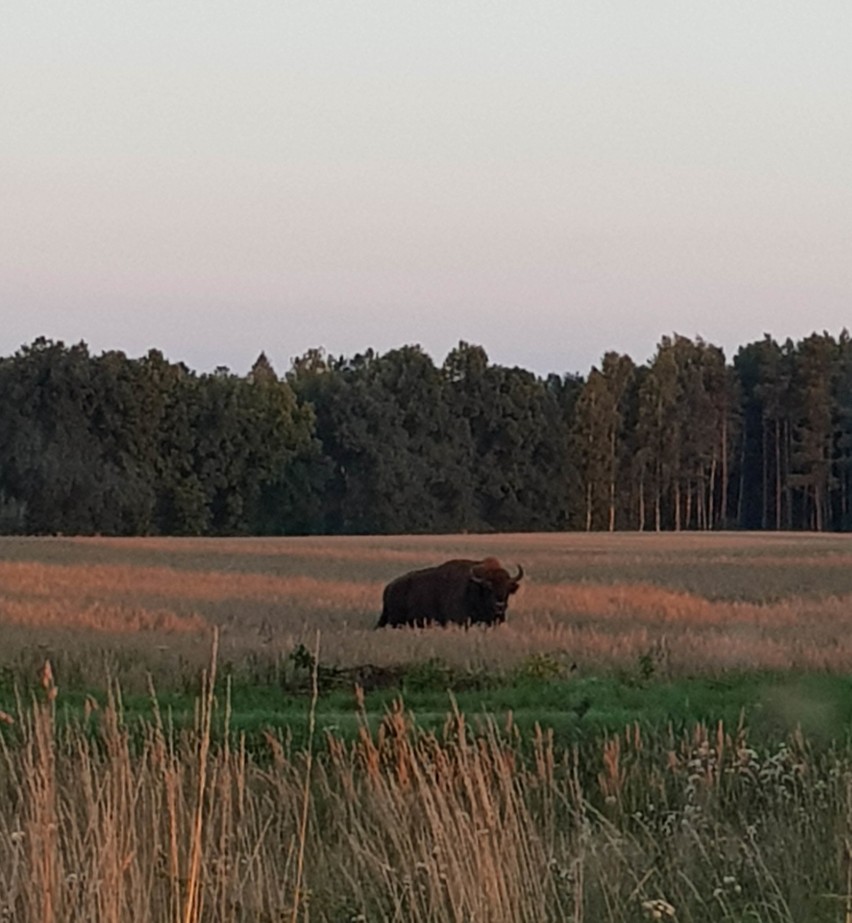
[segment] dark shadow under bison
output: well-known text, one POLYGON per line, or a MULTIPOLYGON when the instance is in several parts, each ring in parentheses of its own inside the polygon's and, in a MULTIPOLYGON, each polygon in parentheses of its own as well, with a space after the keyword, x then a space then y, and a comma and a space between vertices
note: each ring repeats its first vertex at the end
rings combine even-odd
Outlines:
POLYGON ((518 588, 524 573, 521 565, 513 578, 500 564, 496 558, 489 557, 482 560, 457 559, 435 566, 407 573, 395 579, 386 586, 383 595, 383 608, 377 627, 425 626, 430 625, 493 625, 505 622, 508 599, 518 588))

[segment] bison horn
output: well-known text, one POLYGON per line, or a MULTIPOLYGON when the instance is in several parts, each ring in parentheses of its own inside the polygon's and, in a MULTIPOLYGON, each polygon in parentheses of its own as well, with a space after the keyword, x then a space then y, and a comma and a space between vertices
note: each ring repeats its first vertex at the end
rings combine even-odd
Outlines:
POLYGON ((517 583, 523 578, 524 572, 522 566, 518 563, 518 572, 515 578, 513 578, 514 582, 517 583))

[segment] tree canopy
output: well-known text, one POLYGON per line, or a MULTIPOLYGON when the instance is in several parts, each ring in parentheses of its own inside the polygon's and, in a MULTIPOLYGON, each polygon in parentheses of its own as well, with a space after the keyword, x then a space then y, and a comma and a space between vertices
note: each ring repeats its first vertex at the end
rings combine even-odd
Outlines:
POLYGON ((720 348, 696 338, 663 335, 651 360, 639 366, 629 356, 609 351, 587 375, 538 375, 492 363, 482 347, 461 341, 438 366, 418 345, 336 358, 317 348, 296 359, 281 377, 263 352, 245 377, 223 368, 201 375, 153 350, 135 359, 113 350, 94 357, 84 342, 70 346, 41 338, 0 360, 0 532, 11 533, 220 535, 564 530, 796 529, 841 530, 852 528, 852 344, 845 330, 837 337, 817 332, 801 341, 778 343, 769 336, 740 348, 729 363, 720 348))

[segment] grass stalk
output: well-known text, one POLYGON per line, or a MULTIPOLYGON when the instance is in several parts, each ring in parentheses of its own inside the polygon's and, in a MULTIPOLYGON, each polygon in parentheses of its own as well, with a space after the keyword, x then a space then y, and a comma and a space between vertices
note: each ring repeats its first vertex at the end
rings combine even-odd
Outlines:
POLYGON ((209 671, 205 673, 202 696, 199 700, 200 712, 199 724, 200 734, 198 753, 198 779, 197 796, 192 826, 192 835, 185 907, 183 917, 184 923, 196 923, 201 919, 202 911, 201 871, 202 865, 202 835, 204 823, 208 758, 210 749, 219 635, 218 629, 214 629, 213 634, 209 671))
POLYGON ((303 898, 302 885, 311 795, 311 777, 313 765, 313 747, 316 718, 316 710, 319 693, 319 685, 318 681, 321 633, 317 630, 314 648, 312 668, 312 691, 309 711, 308 732, 300 821, 298 835, 298 845, 296 861, 296 877, 294 889, 293 910, 291 919, 292 923, 297 923, 300 906, 303 898))

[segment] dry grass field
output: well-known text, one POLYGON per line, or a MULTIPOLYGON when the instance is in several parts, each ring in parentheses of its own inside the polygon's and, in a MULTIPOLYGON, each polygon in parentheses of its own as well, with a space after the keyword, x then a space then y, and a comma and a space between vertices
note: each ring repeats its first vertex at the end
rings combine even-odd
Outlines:
MULTIPOLYGON (((645 920, 727 923, 852 923, 852 746, 838 738, 815 745, 797 728, 753 742, 745 725, 705 719, 681 726, 629 724, 573 741, 545 725, 523 733, 510 712, 499 717, 468 716, 448 703, 443 729, 426 731, 398 701, 375 719, 356 692, 357 734, 347 736, 317 723, 307 747, 294 746, 282 725, 265 730, 260 749, 227 728, 231 699, 210 677, 227 665, 267 663, 321 638, 321 660, 338 665, 419 663, 436 657, 458 667, 500 672, 541 656, 578 664, 568 685, 630 666, 633 678, 615 688, 651 695, 653 682, 635 681, 636 661, 653 656, 654 676, 666 678, 681 698, 701 682, 677 677, 761 669, 843 673, 852 664, 852 550, 846 537, 805 535, 526 535, 380 538, 202 540, 0 539, 0 666, 4 688, 26 673, 41 677, 0 720, 0 919, 23 923, 374 923, 634 923, 645 920), (505 625, 493 630, 374 630, 382 585, 401 571, 460 555, 493 555, 528 572, 505 625), (159 690, 193 676, 195 725, 182 731, 163 708, 147 719, 124 712, 121 690, 148 687, 149 673, 159 690), (64 706, 65 687, 105 687, 113 675, 109 695, 89 696, 77 712, 64 706)), ((295 702, 313 730, 317 699, 295 702)))
POLYGON ((365 729, 353 745, 330 737, 319 760, 302 751, 292 754, 270 737, 270 759, 258 764, 241 746, 210 745, 211 697, 201 695, 196 734, 177 739, 159 719, 131 743, 113 699, 103 711, 99 736, 55 728, 53 687, 47 676, 41 701, 24 714, 14 746, 0 738, 0 918, 18 923, 330 923, 637 923, 648 919, 697 923, 849 923, 852 907, 852 770, 847 754, 816 758, 801 737, 762 755, 749 747, 741 733, 699 725, 683 738, 644 739, 637 726, 584 751, 562 751, 546 731, 535 735, 532 758, 525 758, 512 732, 492 725, 475 741, 467 738, 463 714, 451 714, 442 735, 418 735, 401 709, 389 713, 376 735, 365 729))
POLYGON ((30 669, 49 653, 56 662, 82 660, 89 675, 119 668, 127 683, 144 683, 147 671, 160 683, 182 669, 204 664, 212 626, 219 626, 222 660, 232 664, 283 657, 301 643, 311 648, 320 630, 323 661, 336 666, 371 664, 386 666, 438 658, 464 669, 507 669, 540 652, 576 663, 582 672, 631 665, 642 655, 653 655, 660 671, 671 675, 748 668, 844 671, 852 667, 852 537, 832 535, 792 534, 536 535, 210 539, 0 538, 0 622, 4 637, 0 665, 30 669), (522 562, 527 575, 510 608, 508 623, 495 631, 374 631, 384 583, 399 573, 451 557, 497 555, 508 568, 522 562))

